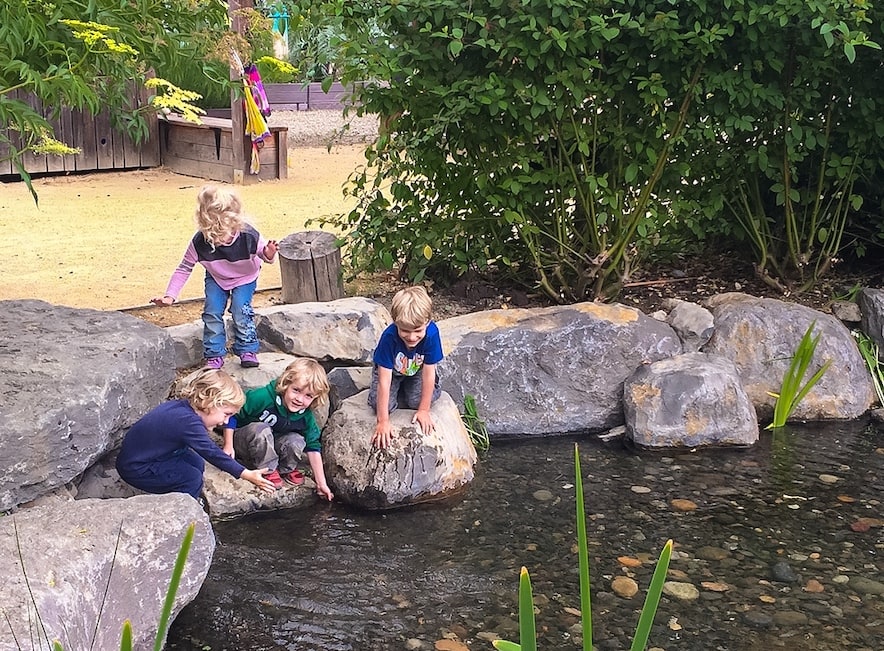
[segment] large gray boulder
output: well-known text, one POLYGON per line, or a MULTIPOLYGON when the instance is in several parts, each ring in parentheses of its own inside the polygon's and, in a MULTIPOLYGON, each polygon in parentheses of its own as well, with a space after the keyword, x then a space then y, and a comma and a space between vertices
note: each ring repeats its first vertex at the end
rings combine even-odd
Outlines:
POLYGON ((742 385, 735 364, 724 357, 699 353, 688 353, 640 367, 624 384, 624 409, 626 424, 626 437, 640 447, 661 448, 712 446, 748 446, 757 442, 759 430, 755 411, 742 385))
POLYGON ((864 288, 858 293, 858 302, 861 314, 861 330, 877 344, 880 350, 884 352, 884 289, 864 288))
POLYGON ((177 554, 189 525, 196 525, 193 539, 172 611, 173 617, 196 596, 208 572, 216 543, 208 518, 194 499, 182 493, 111 500, 85 500, 25 509, 0 520, 0 602, 4 616, 0 631, 0 651, 17 651, 22 648, 50 649, 41 633, 44 628, 49 641, 58 640, 65 649, 92 649, 111 650, 120 648, 120 636, 124 620, 131 620, 135 650, 151 650, 177 554))
POLYGON ((400 408, 390 415, 394 434, 390 445, 382 450, 372 445, 371 441, 376 425, 376 414, 367 404, 367 391, 343 400, 340 407, 331 417, 323 435, 323 458, 327 478, 337 498, 357 507, 370 510, 384 510, 419 503, 439 500, 460 492, 473 480, 477 454, 462 422, 456 406, 449 395, 443 391, 430 410, 436 429, 425 435, 412 421, 415 411, 400 408))
POLYGON ((262 343, 262 350, 274 350, 302 357, 311 357, 325 364, 370 365, 374 349, 381 334, 390 322, 389 313, 383 305, 371 299, 357 297, 341 299, 325 303, 313 302, 284 305, 258 310, 255 317, 258 336, 262 343))
POLYGON ((683 347, 671 326, 644 315, 638 310, 617 304, 582 303, 571 306, 529 309, 492 310, 446 319, 438 323, 446 357, 439 365, 442 385, 460 405, 466 393, 475 396, 479 413, 493 436, 500 438, 528 435, 539 436, 608 429, 623 423, 622 398, 623 382, 640 365, 680 354, 683 347))
POLYGON ((709 301, 715 320, 715 333, 702 351, 730 358, 736 365, 743 385, 760 419, 770 419, 776 400, 771 394, 779 393, 785 375, 800 340, 811 324, 815 322, 814 333, 820 335, 818 346, 806 376, 810 376, 828 360, 832 362, 827 371, 794 410, 791 420, 853 419, 869 411, 874 395, 871 377, 854 339, 847 328, 835 317, 805 306, 773 299, 757 298, 742 294, 723 294, 709 301))
POLYGON ((21 505, 70 482, 107 451, 119 443, 126 428, 165 398, 175 374, 173 343, 163 329, 122 313, 70 308, 33 300, 0 301, 0 434, 0 512, 21 505))

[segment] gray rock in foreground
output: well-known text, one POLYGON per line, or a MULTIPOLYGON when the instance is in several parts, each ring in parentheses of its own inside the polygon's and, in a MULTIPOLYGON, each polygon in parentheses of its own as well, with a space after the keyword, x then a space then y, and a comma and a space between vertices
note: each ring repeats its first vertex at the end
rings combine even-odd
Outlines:
MULTIPOLYGON (((0 520, 0 602, 5 618, 0 628, 0 651, 30 649, 30 639, 39 640, 35 619, 35 609, 49 639, 60 641, 65 649, 118 649, 124 620, 132 621, 134 649, 144 650, 152 648, 175 560, 189 524, 195 523, 195 533, 172 611, 173 618, 188 603, 195 598, 209 570, 216 542, 208 518, 194 499, 181 493, 159 496, 139 496, 121 500, 84 500, 25 509, 0 520)), ((39 649, 49 649, 48 644, 37 642, 39 649)))
POLYGON ((0 512, 21 505, 70 482, 121 440, 123 430, 164 399, 175 374, 173 342, 161 328, 122 313, 62 307, 35 300, 0 301, 0 434, 0 512))

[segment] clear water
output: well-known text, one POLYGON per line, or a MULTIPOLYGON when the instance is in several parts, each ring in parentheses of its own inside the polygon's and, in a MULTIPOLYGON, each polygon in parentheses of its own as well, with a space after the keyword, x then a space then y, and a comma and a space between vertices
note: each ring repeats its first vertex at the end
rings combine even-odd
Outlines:
POLYGON ((758 649, 884 649, 884 595, 867 592, 884 582, 884 526, 857 533, 850 526, 860 518, 884 519, 884 433, 871 426, 853 424, 791 427, 749 449, 671 454, 632 451, 594 438, 540 439, 493 445, 467 494, 456 502, 379 514, 358 513, 338 504, 261 514, 217 525, 218 547, 200 596, 183 611, 172 627, 167 649, 343 650, 432 649, 437 640, 453 637, 473 649, 493 649, 488 639, 494 635, 517 641, 517 585, 520 566, 529 568, 535 595, 539 649, 581 649, 573 481, 573 444, 579 441, 588 519, 595 644, 601 649, 628 649, 657 555, 669 537, 676 542, 670 578, 697 586, 700 597, 689 601, 664 596, 648 646, 667 650, 758 649), (639 594, 629 600, 611 592, 612 577, 628 574, 639 584, 639 594), (782 560, 796 576, 792 582, 773 580, 772 567, 782 560), (679 512, 670 502, 675 499, 691 500, 697 510, 679 512), (623 555, 643 560, 642 566, 627 570, 617 559, 623 555), (724 583, 730 588, 720 593, 701 586, 702 582, 724 583), (872 583, 857 589, 857 576, 872 583))

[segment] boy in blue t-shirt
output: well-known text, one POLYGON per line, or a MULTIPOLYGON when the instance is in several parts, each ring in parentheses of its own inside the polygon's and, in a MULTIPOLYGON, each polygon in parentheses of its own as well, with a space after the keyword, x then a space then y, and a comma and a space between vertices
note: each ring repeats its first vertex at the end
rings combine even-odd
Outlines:
POLYGON ((429 410, 441 391, 435 366, 444 358, 438 327, 431 321, 432 301, 423 287, 415 286, 398 291, 393 298, 391 312, 393 322, 382 334, 373 355, 373 370, 368 403, 377 413, 377 425, 371 442, 381 448, 388 447, 393 434, 388 415, 399 406, 417 410, 411 423, 418 423, 425 435, 435 428, 429 410))

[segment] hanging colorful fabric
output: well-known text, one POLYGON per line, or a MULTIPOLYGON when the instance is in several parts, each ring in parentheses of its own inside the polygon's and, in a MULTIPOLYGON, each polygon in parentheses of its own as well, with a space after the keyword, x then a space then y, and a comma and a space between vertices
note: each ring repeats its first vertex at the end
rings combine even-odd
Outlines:
POLYGON ((271 113, 270 105, 265 92, 259 70, 255 63, 250 63, 245 69, 245 73, 255 101, 261 113, 265 117, 269 117, 271 113))
POLYGON ((270 137, 270 133, 263 115, 257 105, 251 89, 248 80, 244 78, 244 102, 245 124, 245 134, 250 137, 252 144, 252 152, 250 168, 250 174, 257 175, 260 171, 259 149, 263 146, 265 138, 270 137))

